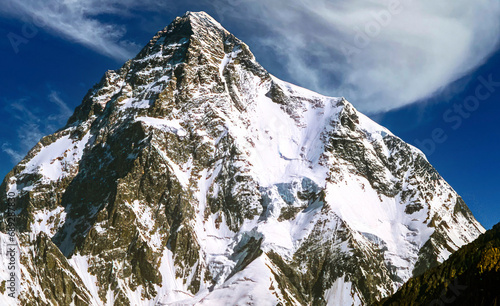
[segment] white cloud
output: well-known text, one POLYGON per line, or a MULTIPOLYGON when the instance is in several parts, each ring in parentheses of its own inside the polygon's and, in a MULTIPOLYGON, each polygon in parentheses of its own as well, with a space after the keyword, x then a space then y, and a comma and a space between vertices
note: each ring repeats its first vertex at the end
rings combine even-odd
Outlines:
POLYGON ((123 1, 114 0, 110 1, 88 0, 47 0, 43 1, 33 0, 8 0, 0 8, 0 12, 23 19, 31 26, 35 26, 35 32, 41 28, 46 29, 51 32, 66 39, 79 43, 102 54, 116 59, 122 61, 133 57, 140 47, 130 41, 122 40, 127 30, 123 25, 117 25, 100 21, 98 16, 104 14, 113 14, 123 16, 129 14, 130 9, 137 6, 136 1, 127 0, 123 1))
POLYGON ((13 149, 12 148, 10 143, 3 143, 1 147, 2 151, 8 155, 11 158, 12 162, 16 163, 20 161, 21 161, 24 156, 19 152, 13 149))
MULTIPOLYGON (((344 95, 360 109, 372 113, 397 108, 427 97, 476 68, 497 48, 500 28, 500 3, 496 0, 445 0, 441 1, 425 0, 351 0, 347 1, 315 0, 273 1, 257 0, 250 3, 242 0, 226 1, 222 9, 216 9, 220 14, 219 19, 235 16, 266 24, 272 33, 261 39, 260 43, 274 49, 281 57, 277 59, 285 66, 291 79, 301 85, 329 95, 344 95)), ((219 7, 223 1, 215 1, 214 6, 219 7)))

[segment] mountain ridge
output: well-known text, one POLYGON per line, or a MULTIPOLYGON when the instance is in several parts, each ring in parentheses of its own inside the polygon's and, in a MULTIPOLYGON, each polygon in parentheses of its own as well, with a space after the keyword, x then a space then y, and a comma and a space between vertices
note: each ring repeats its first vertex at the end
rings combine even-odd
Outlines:
MULTIPOLYGON (((117 70, 109 72, 90 90, 64 128, 42 139, 6 177, 1 186, 3 201, 11 191, 16 194, 19 210, 17 215, 23 278, 19 299, 31 304, 77 305, 178 304, 234 304, 246 302, 257 304, 368 304, 391 294, 411 276, 441 262, 462 245, 471 241, 484 231, 455 191, 444 181, 419 150, 409 145, 359 112, 344 98, 326 97, 277 79, 257 63, 249 48, 206 13, 189 12, 158 32, 136 57, 117 70)), ((0 265, 0 277, 5 278, 8 268, 0 265)), ((5 303, 12 302, 3 291, 0 300, 5 303)), ((1 233, 2 246, 8 237, 1 233)))
POLYGON ((423 274, 409 280, 393 295, 381 301, 378 305, 441 305, 445 304, 462 305, 497 305, 500 297, 498 291, 498 284, 500 284, 500 223, 479 236, 476 240, 462 247, 439 266, 430 269, 423 274))

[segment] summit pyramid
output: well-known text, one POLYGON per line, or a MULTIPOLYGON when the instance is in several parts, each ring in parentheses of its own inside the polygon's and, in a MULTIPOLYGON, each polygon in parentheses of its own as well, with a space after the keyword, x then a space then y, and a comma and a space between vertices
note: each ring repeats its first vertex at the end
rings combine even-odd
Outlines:
MULTIPOLYGON (((0 305, 208 305, 367 305, 393 293, 408 279, 447 259, 449 255, 484 232, 460 197, 429 163, 423 153, 359 112, 344 98, 327 97, 280 80, 268 73, 257 61, 247 45, 226 30, 208 14, 188 12, 157 33, 135 58, 128 61, 118 70, 106 72, 101 81, 90 90, 65 126, 53 134, 43 138, 5 178, 1 186, 1 211, 6 211, 8 202, 15 201, 20 284, 17 300, 10 297, 5 285, 10 273, 7 261, 0 262, 0 305)), ((9 242, 7 218, 1 223, 0 250, 6 252, 9 242)))

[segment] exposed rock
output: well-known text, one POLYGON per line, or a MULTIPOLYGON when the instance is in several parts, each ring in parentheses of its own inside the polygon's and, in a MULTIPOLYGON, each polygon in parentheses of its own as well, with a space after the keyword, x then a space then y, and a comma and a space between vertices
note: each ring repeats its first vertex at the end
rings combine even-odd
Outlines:
MULTIPOLYGON (((285 305, 368 304, 388 296, 413 275, 441 262, 461 246, 471 241, 484 231, 460 198, 427 161, 424 155, 360 113, 346 99, 326 97, 277 79, 257 63, 249 48, 206 14, 188 13, 157 33, 138 55, 116 71, 110 71, 90 90, 64 128, 42 139, 5 178, 1 186, 1 211, 5 211, 8 193, 15 193, 23 278, 19 300, 24 305, 162 305, 170 303, 285 305)), ((2 248, 7 243, 6 224, 3 220, 0 236, 2 248)), ((13 303, 0 284, 0 303, 13 303)), ((0 280, 6 280, 7 264, 0 265, 0 280)))

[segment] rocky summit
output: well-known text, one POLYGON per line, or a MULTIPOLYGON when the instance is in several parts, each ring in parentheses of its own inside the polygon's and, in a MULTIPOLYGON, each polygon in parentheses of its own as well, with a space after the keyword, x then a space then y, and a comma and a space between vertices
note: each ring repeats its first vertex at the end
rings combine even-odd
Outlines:
MULTIPOLYGON (((429 163, 424 154, 359 112, 344 98, 327 97, 277 79, 260 66, 247 45, 231 34, 205 12, 188 12, 157 33, 135 58, 125 63, 119 70, 106 72, 101 81, 90 90, 65 127, 42 139, 5 178, 1 186, 2 213, 14 202, 19 286, 16 299, 9 296, 9 261, 0 262, 0 305, 253 305, 368 305, 392 294, 407 280, 446 260, 452 253, 485 232, 460 197, 429 163)), ((0 252, 5 253, 9 246, 9 223, 4 212, 0 236, 0 252)))

